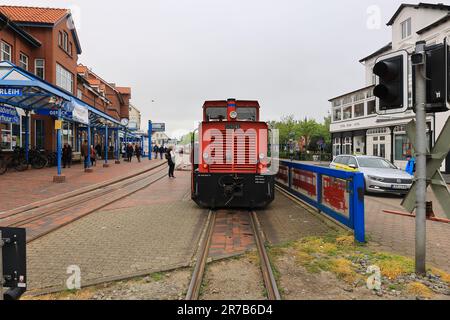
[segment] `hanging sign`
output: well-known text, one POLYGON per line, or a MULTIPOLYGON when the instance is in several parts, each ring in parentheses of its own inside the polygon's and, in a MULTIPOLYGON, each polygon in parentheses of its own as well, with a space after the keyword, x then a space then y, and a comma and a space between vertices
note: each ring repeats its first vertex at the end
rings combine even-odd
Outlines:
POLYGON ((87 108, 77 104, 74 104, 74 107, 72 111, 72 117, 74 121, 84 124, 89 124, 89 112, 87 108))
POLYGON ((1 106, 0 104, 0 123, 5 123, 20 124, 20 118, 17 112, 16 108, 9 106, 1 106))
POLYGON ((61 130, 62 128, 62 121, 60 120, 55 120, 55 130, 61 130))
MULTIPOLYGON (((34 111, 36 114, 46 116, 51 116, 57 118, 58 118, 58 110, 52 109, 39 109, 34 111)), ((63 110, 61 110, 61 114, 62 118, 70 120, 72 120, 73 116, 72 112, 68 112, 63 110)))
POLYGON ((1 87, 0 88, 0 96, 13 97, 18 96, 22 96, 23 94, 23 92, 21 88, 2 87, 1 87))

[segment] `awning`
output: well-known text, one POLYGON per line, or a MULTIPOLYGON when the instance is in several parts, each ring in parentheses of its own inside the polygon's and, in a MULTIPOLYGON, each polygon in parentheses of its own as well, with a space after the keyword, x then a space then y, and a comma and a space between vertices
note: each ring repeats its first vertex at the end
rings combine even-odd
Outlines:
POLYGON ((10 105, 24 110, 33 111, 40 114, 56 116, 55 111, 61 106, 64 113, 64 118, 79 123, 96 127, 102 127, 106 126, 113 127, 123 127, 120 122, 103 112, 98 110, 72 95, 66 92, 54 85, 41 79, 35 75, 22 69, 7 61, 2 61, 0 64, 0 104, 10 105))

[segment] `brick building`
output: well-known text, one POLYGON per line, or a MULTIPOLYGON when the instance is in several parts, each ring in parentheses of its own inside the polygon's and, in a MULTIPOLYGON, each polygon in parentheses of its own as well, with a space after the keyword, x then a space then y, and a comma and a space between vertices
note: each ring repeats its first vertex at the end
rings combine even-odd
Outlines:
MULTIPOLYGON (((56 86, 65 92, 77 97, 92 107, 105 113, 118 121, 129 117, 129 104, 131 97, 131 88, 119 87, 105 81, 86 67, 78 64, 78 57, 82 52, 80 43, 70 10, 64 9, 28 7, 18 6, 0 6, 0 61, 8 61, 56 86)), ((56 146, 55 117, 47 112, 34 111, 29 118, 30 138, 30 146, 55 152, 56 146)), ((15 146, 24 147, 24 128, 26 124, 25 112, 21 108, 16 108, 21 118, 19 124, 7 123, 0 123, 0 149, 4 151, 11 151, 15 146)), ((65 117, 63 125, 63 143, 71 144, 75 151, 79 151, 79 144, 76 139, 81 139, 82 130, 78 130, 78 125, 65 117)))

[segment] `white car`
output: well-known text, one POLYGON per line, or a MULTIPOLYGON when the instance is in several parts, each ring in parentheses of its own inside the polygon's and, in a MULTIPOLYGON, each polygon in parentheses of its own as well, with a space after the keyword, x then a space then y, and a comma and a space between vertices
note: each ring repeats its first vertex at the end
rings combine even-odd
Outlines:
POLYGON ((414 177, 410 175, 406 172, 400 169, 384 158, 368 156, 362 156, 342 155, 336 157, 330 165, 330 168, 349 171, 358 171, 364 173, 366 192, 381 193, 404 194, 408 193, 412 186, 414 177))

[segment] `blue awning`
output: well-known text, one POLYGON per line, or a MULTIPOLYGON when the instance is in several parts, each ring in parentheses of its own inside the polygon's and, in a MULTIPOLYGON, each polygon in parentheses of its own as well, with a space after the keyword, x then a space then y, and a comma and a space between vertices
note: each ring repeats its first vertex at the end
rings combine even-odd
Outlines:
POLYGON ((56 86, 39 78, 35 75, 22 69, 7 61, 2 61, 0 64, 0 104, 8 105, 20 108, 26 110, 46 113, 50 110, 56 110, 61 106, 63 110, 72 114, 72 121, 87 125, 88 120, 91 126, 96 127, 123 127, 120 122, 103 112, 98 110, 72 95, 60 89, 56 86), (87 109, 88 115, 85 113, 87 109))

